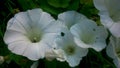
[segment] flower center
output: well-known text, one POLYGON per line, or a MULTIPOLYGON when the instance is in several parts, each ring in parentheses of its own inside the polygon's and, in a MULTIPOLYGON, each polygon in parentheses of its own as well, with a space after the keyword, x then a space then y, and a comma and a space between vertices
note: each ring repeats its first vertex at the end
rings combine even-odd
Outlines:
POLYGON ((75 52, 75 47, 70 45, 65 48, 65 52, 69 55, 73 55, 75 52))
POLYGON ((81 36, 81 40, 86 44, 90 44, 94 43, 95 40, 93 35, 89 34, 84 34, 81 36))
POLYGON ((40 40, 40 39, 36 37, 32 37, 34 38, 30 40, 34 43, 41 41, 40 40))
POLYGON ((36 43, 40 41, 41 39, 41 34, 32 34, 29 36, 28 37, 32 43, 36 43))

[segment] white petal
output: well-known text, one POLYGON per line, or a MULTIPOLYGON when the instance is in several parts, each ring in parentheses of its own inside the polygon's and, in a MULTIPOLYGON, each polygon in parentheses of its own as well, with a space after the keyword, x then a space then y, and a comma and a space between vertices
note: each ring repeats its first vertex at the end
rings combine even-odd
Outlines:
POLYGON ((112 26, 114 22, 113 21, 110 17, 108 13, 102 12, 99 13, 100 17, 100 20, 103 25, 108 28, 112 28, 110 27, 112 26))
POLYGON ((45 52, 50 50, 50 49, 49 45, 45 43, 45 42, 41 40, 40 42, 36 43, 31 43, 27 48, 23 55, 23 56, 27 56, 30 60, 38 60, 45 57, 45 52))
POLYGON ((110 27, 112 28, 109 28, 110 31, 114 36, 119 38, 120 36, 120 23, 115 23, 110 27))
POLYGON ((73 11, 68 11, 63 13, 62 13, 58 15, 58 20, 64 22, 67 27, 69 28, 74 24, 80 22, 80 20, 87 18, 83 15, 77 12, 73 11))
POLYGON ((87 44, 86 44, 78 38, 76 37, 74 37, 74 40, 77 45, 83 48, 91 48, 91 45, 87 44))
POLYGON ((48 43, 43 41, 42 39, 41 42, 39 44, 39 54, 37 54, 41 57, 39 58, 44 58, 45 56, 45 52, 47 52, 53 48, 50 46, 54 46, 49 44, 48 43))
POLYGON ((87 55, 88 51, 88 49, 84 48, 77 47, 76 49, 76 53, 75 56, 79 58, 79 57, 83 57, 87 55))
POLYGON ((74 67, 78 65, 82 59, 83 58, 72 57, 74 56, 71 57, 70 55, 68 58, 67 56, 67 61, 71 67, 74 67))
POLYGON ((38 26, 43 29, 45 29, 51 24, 49 23, 55 22, 55 19, 49 14, 45 12, 44 11, 41 15, 40 20, 38 22, 38 26))
POLYGON ((100 51, 106 47, 106 39, 108 35, 107 30, 102 26, 98 26, 98 28, 96 28, 96 37, 95 42, 92 47, 93 48, 97 51, 100 51))
MULTIPOLYGON (((120 7, 118 6, 120 6, 119 2, 120 2, 119 0, 104 0, 106 6, 110 15, 113 16, 111 15, 116 15, 120 13, 119 10, 120 12, 120 7)), ((119 15, 119 17, 120 17, 120 16, 119 15)), ((117 17, 116 16, 116 18, 117 18, 117 17)))
POLYGON ((95 24, 96 23, 90 20, 84 20, 86 21, 82 21, 81 23, 78 23, 72 26, 70 30, 71 32, 74 36, 74 40, 78 46, 82 47, 83 48, 92 48, 96 50, 97 51, 101 51, 104 47, 105 49, 106 44, 105 40, 107 37, 107 32, 105 28, 101 26, 98 26, 95 24), (101 37, 102 36, 104 37, 101 37))
POLYGON ((68 54, 67 58, 67 61, 71 67, 74 67, 78 65, 82 59, 82 57, 86 56, 88 52, 88 49, 84 49, 79 47, 76 47, 76 51, 74 55, 70 56, 68 54))
MULTIPOLYGON (((88 45, 91 44, 91 42, 93 42, 94 41, 95 33, 94 31, 96 29, 97 26, 96 25, 93 21, 87 20, 81 22, 81 23, 78 23, 73 26, 72 26, 70 30, 72 34, 74 35, 75 41, 79 46, 84 46, 82 43, 87 44, 88 43, 88 45), (81 42, 83 42, 81 43, 81 42), (81 43, 81 44, 80 43, 81 43)), ((86 47, 86 46, 85 46, 86 47)))
POLYGON ((68 29, 61 30, 61 32, 64 33, 64 36, 57 37, 55 41, 57 44, 55 45, 58 45, 58 49, 60 46, 60 48, 64 48, 64 44, 66 47, 66 45, 70 45, 74 44, 73 40, 73 36, 68 29))
POLYGON ((51 22, 49 25, 49 27, 48 25, 44 31, 46 33, 58 33, 66 28, 66 26, 60 21, 54 21, 56 22, 51 22))
POLYGON ((94 4, 97 9, 101 11, 107 11, 111 13, 115 13, 116 11, 120 10, 120 6, 119 8, 120 4, 119 3, 120 1, 118 0, 94 0, 94 4))
POLYGON ((33 63, 31 67, 32 68, 37 68, 39 64, 39 61, 37 61, 33 63))
POLYGON ((50 23, 55 21, 51 15, 45 12, 44 12, 40 9, 32 9, 34 10, 29 10, 27 11, 30 19, 32 23, 31 23, 33 27, 37 27, 39 30, 39 28, 43 29, 47 27, 50 23))
POLYGON ((4 38, 5 43, 7 44, 18 41, 30 41, 25 35, 18 31, 11 30, 7 30, 5 33, 4 38))
POLYGON ((89 33, 90 32, 90 33, 93 33, 93 30, 96 29, 97 26, 94 21, 91 21, 91 20, 81 20, 81 22, 80 23, 78 23, 72 26, 70 30, 72 34, 78 37, 79 35, 82 35, 84 31, 85 34, 86 32, 89 33), (78 34, 80 34, 78 35, 78 34))
POLYGON ((98 43, 96 43, 90 47, 96 50, 96 51, 100 51, 106 47, 106 42, 104 41, 100 42, 99 40, 98 43))
POLYGON ((37 60, 41 58, 43 58, 43 53, 42 55, 39 48, 39 44, 37 43, 30 43, 32 44, 28 44, 26 49, 23 54, 23 56, 25 56, 29 58, 31 60, 37 60))
POLYGON ((115 58, 113 61, 117 68, 120 68, 120 59, 119 58, 115 58))
POLYGON ((37 8, 37 9, 28 10, 27 13, 28 13, 28 17, 29 17, 31 22, 33 22, 30 24, 36 24, 36 26, 39 21, 43 12, 42 9, 37 8))
POLYGON ((8 45, 8 49, 12 51, 12 52, 16 54, 23 55, 23 54, 27 47, 29 43, 30 42, 24 41, 16 41, 14 42, 13 42, 8 45))
POLYGON ((113 61, 117 68, 119 68, 120 66, 120 59, 118 55, 117 54, 117 49, 119 52, 120 46, 119 47, 120 39, 112 36, 110 38, 110 42, 108 46, 107 47, 106 51, 107 55, 113 59, 113 61))
POLYGON ((107 11, 107 6, 106 8, 105 0, 93 0, 95 6, 98 10, 103 11, 107 11))
POLYGON ((29 25, 30 21, 28 17, 26 12, 21 12, 17 14, 15 16, 9 20, 7 26, 7 30, 12 30, 20 32, 26 34, 24 33, 28 33, 26 32, 30 30, 30 26, 29 25))
POLYGON ((41 41, 47 44, 49 48, 51 48, 55 47, 54 43, 57 37, 58 37, 60 36, 56 33, 47 33, 42 36, 42 40, 41 41))
POLYGON ((116 56, 115 49, 113 45, 111 45, 111 42, 107 47, 106 52, 108 56, 114 59, 115 57, 116 59, 116 56))

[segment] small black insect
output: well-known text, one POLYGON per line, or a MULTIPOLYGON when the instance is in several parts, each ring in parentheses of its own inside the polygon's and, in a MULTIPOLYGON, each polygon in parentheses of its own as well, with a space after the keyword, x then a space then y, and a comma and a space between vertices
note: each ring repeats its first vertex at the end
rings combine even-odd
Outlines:
POLYGON ((65 35, 62 31, 61 34, 61 36, 64 36, 65 35))
POLYGON ((93 30, 94 31, 96 31, 95 27, 93 30))

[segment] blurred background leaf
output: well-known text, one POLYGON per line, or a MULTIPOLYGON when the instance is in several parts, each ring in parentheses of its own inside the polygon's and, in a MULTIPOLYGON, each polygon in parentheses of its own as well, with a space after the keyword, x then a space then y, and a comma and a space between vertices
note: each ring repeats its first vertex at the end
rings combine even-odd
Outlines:
POLYGON ((29 60, 25 57, 18 55, 14 54, 10 54, 9 56, 11 61, 12 59, 14 61, 23 68, 30 68, 30 66, 31 66, 33 62, 29 60))
POLYGON ((25 11, 26 10, 36 8, 36 4, 32 1, 34 0, 17 0, 19 5, 20 5, 20 9, 21 8, 25 11))
POLYGON ((50 5, 55 7, 58 8, 66 8, 69 4, 70 0, 47 0, 48 4, 50 4, 50 5))

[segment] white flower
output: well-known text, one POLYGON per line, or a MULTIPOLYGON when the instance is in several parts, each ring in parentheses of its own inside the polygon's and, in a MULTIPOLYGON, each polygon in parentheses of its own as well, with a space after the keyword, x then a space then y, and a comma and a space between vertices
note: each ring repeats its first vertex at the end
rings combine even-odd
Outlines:
POLYGON ((56 41, 56 45, 57 47, 55 51, 54 52, 60 55, 57 57, 57 60, 62 61, 67 61, 70 66, 73 67, 77 66, 80 62, 82 59, 82 57, 86 56, 88 52, 88 49, 85 49, 80 47, 75 44, 73 40, 73 35, 68 31, 70 30, 65 30, 61 31, 65 34, 60 38, 57 38, 56 41))
POLYGON ((108 46, 107 47, 106 51, 107 55, 113 59, 113 61, 117 68, 120 68, 120 38, 116 38, 112 36, 110 38, 110 42, 108 46))
POLYGON ((65 24, 65 25, 68 29, 72 28, 70 27, 77 23, 80 23, 82 21, 80 20, 85 20, 87 18, 85 16, 75 11, 66 11, 68 12, 64 12, 58 15, 58 20, 56 21, 59 21, 64 24, 65 24))
POLYGON ((94 4, 95 6, 99 11, 100 19, 103 25, 109 29, 112 34, 116 37, 120 37, 120 29, 119 31, 120 27, 120 0, 94 0, 94 4))
POLYGON ((3 62, 4 63, 5 60, 3 56, 0 56, 0 66, 3 62))
POLYGON ((91 20, 86 20, 88 19, 84 20, 81 20, 81 22, 76 24, 72 26, 70 30, 71 32, 74 36, 75 43, 79 46, 83 48, 92 48, 96 50, 97 51, 101 51, 104 47, 105 49, 106 43, 106 41, 105 41, 107 37, 107 32, 104 27, 100 26, 97 26, 95 22, 91 20))
POLYGON ((81 14, 77 12, 73 11, 68 11, 63 13, 62 13, 58 15, 58 19, 57 21, 62 23, 65 24, 65 25, 70 31, 73 35, 75 40, 75 44, 76 42, 78 46, 85 48, 93 48, 97 51, 101 51, 104 47, 105 49, 106 44, 105 41, 107 37, 107 33, 105 29, 103 28, 105 27, 99 26, 99 27, 95 24, 96 23, 92 21, 88 19, 88 18, 81 14))
POLYGON ((41 58, 44 58, 44 55, 47 49, 48 50, 53 46, 51 46, 53 41, 56 36, 57 30, 58 32, 60 28, 58 27, 61 26, 53 21, 55 21, 54 18, 51 17, 50 14, 47 13, 42 11, 41 9, 32 9, 34 10, 29 10, 25 12, 21 12, 17 14, 12 18, 9 21, 7 25, 7 28, 4 36, 4 40, 6 44, 8 44, 9 51, 10 50, 14 53, 20 55, 26 56, 28 58, 32 60, 37 60, 41 58))

